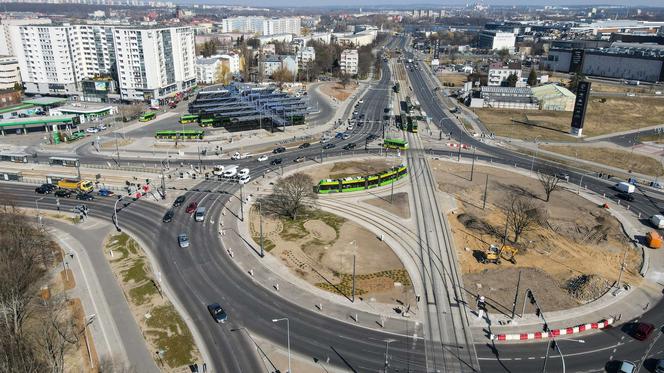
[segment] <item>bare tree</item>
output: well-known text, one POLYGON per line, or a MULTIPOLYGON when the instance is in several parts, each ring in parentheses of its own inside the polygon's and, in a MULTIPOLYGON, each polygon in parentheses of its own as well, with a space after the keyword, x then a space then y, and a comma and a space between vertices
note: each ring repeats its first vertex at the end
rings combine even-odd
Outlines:
POLYGON ((347 85, 351 82, 351 78, 350 74, 345 73, 341 75, 340 79, 340 83, 343 87, 345 89, 347 85))
POLYGON ((293 80, 293 74, 291 71, 284 67, 280 67, 272 73, 272 79, 282 84, 286 82, 292 82, 293 80))
POLYGON ((509 198, 509 204, 507 207, 507 213, 508 225, 512 230, 514 234, 514 243, 517 243, 521 235, 525 232, 534 227, 535 224, 540 221, 543 215, 542 211, 534 204, 532 199, 516 194, 512 194, 509 198))
POLYGON ((560 189, 559 184, 560 180, 557 176, 549 174, 543 173, 538 173, 538 178, 544 190, 546 197, 545 202, 549 202, 551 194, 555 191, 560 189))
POLYGON ((120 105, 118 109, 122 121, 126 122, 138 117, 143 111, 143 106, 139 104, 132 104, 130 105, 120 105))
POLYGON ((228 85, 230 82, 231 78, 231 74, 230 69, 227 63, 221 62, 218 67, 215 74, 215 83, 219 84, 228 85))
POLYGON ((313 204, 318 195, 313 192, 313 180, 309 175, 302 173, 296 173, 280 179, 275 183, 272 194, 266 197, 262 202, 263 206, 266 210, 279 215, 288 217, 294 220, 309 205, 313 204))
POLYGON ((37 329, 35 330, 34 343, 43 360, 49 367, 50 373, 63 373, 65 370, 65 364, 64 360, 67 350, 74 345, 78 344, 81 336, 85 331, 85 327, 81 328, 77 326, 74 318, 66 311, 66 303, 61 298, 48 301, 39 314, 39 323, 37 329))

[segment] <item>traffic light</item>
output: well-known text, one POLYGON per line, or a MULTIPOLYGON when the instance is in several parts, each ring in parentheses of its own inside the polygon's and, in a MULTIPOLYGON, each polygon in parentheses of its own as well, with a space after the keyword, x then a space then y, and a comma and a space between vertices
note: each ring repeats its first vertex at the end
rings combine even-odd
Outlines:
POLYGON ((543 330, 544 332, 548 332, 549 328, 548 329, 548 325, 549 324, 545 323, 543 325, 543 330))
POLYGON ((535 315, 539 317, 541 314, 541 310, 540 308, 536 308, 535 313, 535 315))
POLYGON ((533 294, 530 290, 527 292, 527 296, 530 301, 531 304, 536 304, 536 302, 533 294))

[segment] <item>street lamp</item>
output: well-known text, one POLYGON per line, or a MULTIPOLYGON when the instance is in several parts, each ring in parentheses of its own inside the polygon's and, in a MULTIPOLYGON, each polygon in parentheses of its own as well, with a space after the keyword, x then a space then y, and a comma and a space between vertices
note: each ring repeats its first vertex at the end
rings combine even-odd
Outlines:
POLYGON ((119 222, 117 212, 117 204, 122 200, 123 196, 121 195, 119 195, 114 205, 114 211, 113 218, 114 224, 118 232, 121 232, 121 227, 120 229, 119 222))
POLYGON ((263 232, 262 211, 262 206, 260 201, 257 201, 259 215, 260 237, 260 258, 264 257, 264 245, 263 232))
POLYGON ((45 196, 35 200, 35 201, 37 212, 37 220, 40 225, 42 223, 41 214, 40 216, 40 211, 39 207, 38 202, 44 199, 45 197, 45 196))
POLYGON ((272 319, 272 322, 275 323, 286 320, 287 326, 287 336, 288 356, 288 373, 292 373, 291 368, 291 360, 290 341, 289 322, 289 318, 281 318, 279 319, 272 319))

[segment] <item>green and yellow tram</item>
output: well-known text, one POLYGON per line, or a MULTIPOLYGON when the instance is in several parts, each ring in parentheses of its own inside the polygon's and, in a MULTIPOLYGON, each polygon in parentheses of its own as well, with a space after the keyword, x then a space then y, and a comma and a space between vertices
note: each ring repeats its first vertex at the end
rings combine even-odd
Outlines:
POLYGON ((187 115, 182 115, 179 120, 179 123, 183 124, 196 123, 199 121, 199 115, 193 114, 189 114, 187 115))
POLYGON ((408 142, 406 140, 400 139, 389 139, 389 138, 384 140, 383 145, 384 148, 392 149, 407 150, 409 146, 408 142))
POLYGON ((172 130, 165 130, 161 131, 157 131, 154 136, 159 139, 171 139, 173 140, 178 139, 182 140, 183 139, 203 139, 205 132, 201 130, 180 130, 176 131, 172 130))
POLYGON ((351 177, 339 179, 327 179, 321 180, 315 188, 317 193, 321 194, 358 191, 369 189, 390 184, 402 178, 407 175, 407 166, 403 164, 402 165, 395 167, 377 174, 358 177, 351 177))
POLYGON ((157 115, 156 112, 146 112, 141 115, 138 120, 140 122, 145 122, 150 121, 155 119, 157 115))

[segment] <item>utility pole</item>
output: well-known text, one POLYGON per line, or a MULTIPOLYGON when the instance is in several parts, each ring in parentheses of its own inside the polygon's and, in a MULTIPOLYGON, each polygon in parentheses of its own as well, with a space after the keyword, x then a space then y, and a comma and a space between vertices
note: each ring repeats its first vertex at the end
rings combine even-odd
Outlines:
POLYGON ((262 206, 260 202, 258 202, 259 215, 260 235, 260 256, 264 258, 264 247, 263 232, 262 213, 262 206))
POLYGON ((505 226, 504 235, 502 245, 504 246, 506 242, 507 238, 508 230, 509 214, 507 213, 506 212, 506 217, 505 226))
POLYGON ((165 199, 166 197, 166 186, 164 170, 163 165, 162 163, 161 176, 161 183, 162 195, 162 199, 165 199))
POLYGON ((513 320, 515 316, 515 310, 517 302, 518 295, 520 286, 521 275, 521 271, 519 271, 515 295, 512 310, 511 319, 513 320))
POLYGON ((462 144, 457 144, 459 145, 458 156, 458 162, 460 162, 461 152, 461 150, 462 144))
POLYGON ((117 131, 115 134, 115 142, 117 155, 117 159, 118 167, 120 166, 120 155, 118 142, 117 131))
POLYGON ((240 201, 241 221, 244 221, 243 204, 244 204, 243 193, 243 185, 245 184, 241 184, 240 191, 240 201))
POLYGON ((354 253, 353 258, 353 266, 352 285, 352 301, 354 304, 355 298, 355 284, 356 266, 356 256, 354 253))
POLYGON ((485 187, 484 192, 483 201, 483 205, 482 209, 485 209, 486 205, 487 198, 488 184, 489 175, 487 173, 486 175, 485 187))
POLYGON ((476 147, 473 147, 473 154, 471 166, 471 174, 470 179, 471 183, 473 181, 474 167, 475 159, 476 147))

